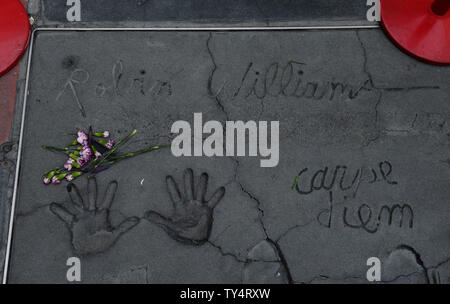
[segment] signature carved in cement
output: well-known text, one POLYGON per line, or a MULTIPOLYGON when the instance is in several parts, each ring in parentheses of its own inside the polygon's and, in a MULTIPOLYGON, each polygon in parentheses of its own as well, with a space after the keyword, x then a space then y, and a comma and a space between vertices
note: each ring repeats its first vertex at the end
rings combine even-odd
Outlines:
POLYGON ((177 184, 172 176, 166 176, 167 189, 173 204, 173 213, 168 217, 153 211, 146 212, 145 218, 161 227, 174 239, 180 242, 196 245, 200 245, 206 242, 209 237, 213 220, 213 210, 223 197, 225 193, 225 188, 221 187, 215 191, 209 199, 206 199, 207 187, 209 178, 207 173, 203 173, 200 177, 197 187, 194 187, 194 177, 192 169, 187 169, 184 174, 184 193, 181 194, 177 184))
POLYGON ((116 181, 113 181, 108 184, 101 206, 97 204, 97 185, 95 177, 88 179, 88 194, 87 201, 83 199, 77 187, 71 183, 66 187, 71 200, 71 202, 68 206, 57 203, 52 203, 49 208, 53 213, 66 223, 70 231, 72 240, 72 246, 77 253, 82 255, 91 254, 102 252, 110 248, 122 234, 128 231, 139 223, 139 218, 135 217, 131 217, 126 219, 116 227, 113 227, 110 220, 110 210, 118 185, 116 181))

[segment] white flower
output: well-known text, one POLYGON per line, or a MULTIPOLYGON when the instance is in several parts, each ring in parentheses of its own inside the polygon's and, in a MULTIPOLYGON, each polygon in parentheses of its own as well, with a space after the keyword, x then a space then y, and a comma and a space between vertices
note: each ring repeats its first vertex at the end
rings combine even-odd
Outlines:
POLYGON ((114 146, 115 144, 116 143, 112 140, 108 140, 108 142, 106 144, 107 149, 111 150, 114 146))
POLYGON ((72 165, 70 163, 66 162, 64 165, 64 168, 69 171, 73 170, 72 169, 72 165))

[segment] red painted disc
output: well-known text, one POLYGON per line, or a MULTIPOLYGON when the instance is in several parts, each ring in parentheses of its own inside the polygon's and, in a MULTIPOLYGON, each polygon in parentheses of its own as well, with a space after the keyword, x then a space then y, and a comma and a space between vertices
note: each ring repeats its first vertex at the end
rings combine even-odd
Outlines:
POLYGON ((0 0, 0 76, 10 70, 19 60, 25 52, 29 41, 30 31, 30 26, 29 17, 23 5, 17 0, 0 0))
POLYGON ((429 63, 441 65, 450 65, 450 0, 381 0, 381 21, 385 30, 398 46, 408 53, 429 63))

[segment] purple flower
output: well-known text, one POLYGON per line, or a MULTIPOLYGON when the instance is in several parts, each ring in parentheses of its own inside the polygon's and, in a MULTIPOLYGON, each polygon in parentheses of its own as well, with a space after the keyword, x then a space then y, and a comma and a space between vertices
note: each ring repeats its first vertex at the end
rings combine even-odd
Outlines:
POLYGON ((51 182, 49 178, 44 178, 43 181, 43 183, 47 185, 51 183, 49 182, 51 182))
POLYGON ((53 184, 60 184, 61 183, 59 179, 55 176, 53 176, 52 181, 53 184))
POLYGON ((88 146, 84 146, 80 152, 80 158, 82 158, 86 161, 90 161, 92 157, 92 151, 90 147, 88 146))
POLYGON ((109 150, 113 148, 115 144, 116 143, 112 140, 108 140, 108 142, 106 144, 106 148, 110 149, 109 150))
POLYGON ((82 167, 85 163, 86 164, 87 161, 82 157, 79 157, 77 160, 78 165, 82 167))
POLYGON ((72 182, 73 178, 71 174, 69 174, 66 176, 66 180, 70 182, 71 180, 72 182))
POLYGON ((88 136, 84 131, 80 130, 77 133, 77 142, 83 146, 86 146, 88 143, 88 136))

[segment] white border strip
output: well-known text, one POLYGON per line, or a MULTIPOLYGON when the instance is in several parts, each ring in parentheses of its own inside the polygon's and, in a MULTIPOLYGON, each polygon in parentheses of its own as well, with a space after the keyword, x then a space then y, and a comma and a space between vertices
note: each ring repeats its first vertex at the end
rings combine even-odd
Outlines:
POLYGON ((189 27, 171 28, 38 28, 34 30, 31 35, 28 57, 26 77, 22 115, 17 160, 15 174, 14 187, 10 214, 8 235, 3 274, 2 284, 6 284, 7 282, 12 241, 14 221, 15 210, 17 199, 17 194, 20 170, 24 129, 28 92, 31 63, 35 33, 38 31, 282 31, 305 30, 340 30, 363 29, 371 29, 380 28, 379 24, 374 25, 338 26, 304 26, 282 27, 216 27, 194 28, 189 27))
POLYGON ((371 25, 362 25, 322 26, 279 26, 257 27, 160 27, 138 28, 132 28, 134 27, 126 28, 123 27, 119 28, 62 28, 38 28, 33 31, 272 31, 307 30, 335 30, 358 29, 367 29, 380 28, 379 23, 371 25))
POLYGON ((16 206, 17 194, 18 181, 20 172, 20 163, 22 151, 23 134, 24 128, 27 99, 28 95, 29 77, 30 72, 32 51, 33 51, 34 36, 35 30, 31 35, 27 66, 26 79, 24 95, 24 100, 22 112, 22 118, 20 130, 19 144, 15 174, 14 187, 10 214, 8 235, 4 266, 2 284, 6 284, 8 271, 9 262, 11 247, 13 226, 14 222, 15 206, 16 206))

